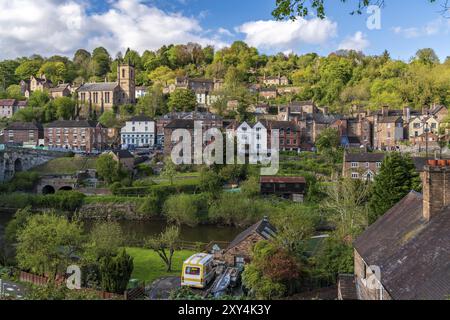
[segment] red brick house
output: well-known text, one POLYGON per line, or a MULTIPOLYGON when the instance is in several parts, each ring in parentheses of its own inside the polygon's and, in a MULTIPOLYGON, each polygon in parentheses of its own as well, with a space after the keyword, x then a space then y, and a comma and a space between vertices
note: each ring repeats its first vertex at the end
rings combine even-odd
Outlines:
POLYGON ((14 122, 7 126, 4 130, 4 142, 17 144, 39 146, 39 140, 44 138, 44 132, 43 127, 41 124, 34 122, 14 122))
POLYGON ((44 132, 45 146, 49 148, 62 149, 84 152, 91 153, 95 151, 102 151, 106 147, 107 139, 107 128, 104 127, 99 123, 87 120, 58 120, 45 126, 44 132))

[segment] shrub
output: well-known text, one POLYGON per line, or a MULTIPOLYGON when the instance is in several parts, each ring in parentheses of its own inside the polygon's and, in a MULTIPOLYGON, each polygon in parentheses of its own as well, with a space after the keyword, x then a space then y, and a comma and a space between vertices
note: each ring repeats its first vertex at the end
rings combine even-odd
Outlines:
POLYGON ((205 195, 202 194, 198 195, 178 194, 180 195, 174 195, 168 198, 164 204, 164 208, 163 211, 169 221, 174 222, 178 224, 184 224, 189 226, 194 227, 200 223, 206 221, 207 215, 207 209, 205 195))
POLYGON ((146 198, 138 208, 138 213, 142 214, 149 217, 155 217, 160 215, 161 211, 161 205, 160 198, 154 195, 150 195, 150 196, 146 198))

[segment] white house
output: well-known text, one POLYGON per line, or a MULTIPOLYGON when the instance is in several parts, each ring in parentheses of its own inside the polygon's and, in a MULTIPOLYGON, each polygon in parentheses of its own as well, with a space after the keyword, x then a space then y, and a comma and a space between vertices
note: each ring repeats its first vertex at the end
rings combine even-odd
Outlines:
POLYGON ((138 147, 149 147, 154 146, 156 137, 156 124, 154 120, 146 116, 142 115, 132 118, 131 120, 127 121, 125 126, 121 130, 121 138, 122 148, 126 149, 138 147))
POLYGON ((243 122, 236 130, 237 141, 238 155, 241 156, 248 154, 251 162, 255 162, 260 161, 267 156, 268 146, 268 136, 266 127, 260 122, 252 127, 246 122, 243 122))

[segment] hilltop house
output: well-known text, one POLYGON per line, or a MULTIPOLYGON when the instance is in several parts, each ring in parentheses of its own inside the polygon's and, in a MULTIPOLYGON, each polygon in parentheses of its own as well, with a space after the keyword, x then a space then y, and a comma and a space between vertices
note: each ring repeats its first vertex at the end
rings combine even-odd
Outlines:
POLYGON ((264 75, 263 77, 259 78, 260 82, 266 86, 285 86, 289 85, 289 79, 285 76, 277 75, 279 76, 268 76, 264 75))
POLYGON ((27 106, 27 101, 20 101, 13 99, 0 99, 0 118, 12 118, 15 113, 24 108, 27 106))
POLYGON ((423 183, 423 194, 412 191, 363 233, 354 243, 354 260, 357 297, 362 300, 447 300, 450 290, 450 169, 450 162, 429 160, 422 175, 423 183))
POLYGON ((53 99, 63 97, 70 97, 72 93, 72 90, 70 84, 58 84, 57 86, 49 89, 49 93, 50 95, 53 99))
POLYGON ((218 93, 223 87, 223 80, 217 79, 196 79, 185 77, 177 77, 174 84, 170 85, 164 89, 165 93, 173 93, 176 89, 180 89, 191 90, 195 93, 197 99, 197 103, 201 106, 211 106, 219 98, 218 93))

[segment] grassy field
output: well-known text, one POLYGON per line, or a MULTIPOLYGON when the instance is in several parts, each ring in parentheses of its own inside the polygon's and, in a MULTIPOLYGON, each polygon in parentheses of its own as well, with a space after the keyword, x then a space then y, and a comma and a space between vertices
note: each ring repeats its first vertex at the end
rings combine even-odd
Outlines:
POLYGON ((60 158, 52 160, 44 164, 33 169, 32 171, 37 172, 41 174, 73 174, 80 170, 95 169, 95 158, 82 158, 74 157, 72 158, 60 158))
POLYGON ((130 254, 134 259, 134 270, 131 278, 142 280, 148 282, 152 282, 159 278, 169 276, 181 276, 181 271, 183 262, 192 255, 195 253, 191 251, 181 251, 175 252, 173 259, 173 272, 169 273, 166 271, 166 267, 158 254, 151 250, 136 248, 126 248, 128 254, 130 254))

